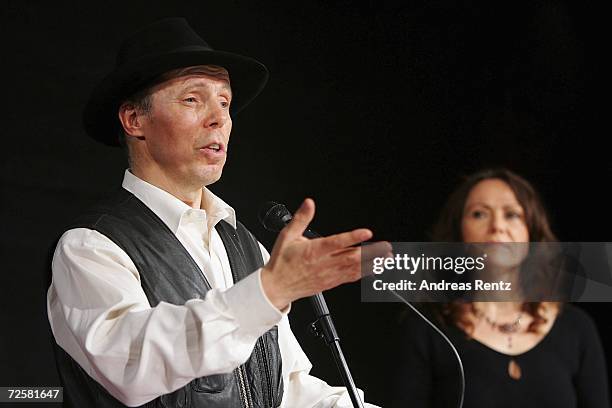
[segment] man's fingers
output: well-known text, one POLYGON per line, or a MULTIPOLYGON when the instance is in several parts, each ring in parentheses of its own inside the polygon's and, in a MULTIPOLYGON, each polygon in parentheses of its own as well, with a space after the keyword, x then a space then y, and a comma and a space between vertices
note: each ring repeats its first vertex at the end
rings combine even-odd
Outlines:
POLYGON ((306 198, 294 214, 292 219, 282 232, 285 238, 291 239, 301 237, 313 218, 315 213, 315 205, 313 200, 309 198, 306 198))
POLYGON ((383 241, 374 243, 361 246, 361 257, 363 261, 368 261, 378 257, 386 257, 386 255, 391 253, 393 248, 390 243, 385 241, 383 241))
POLYGON ((332 258, 342 256, 349 253, 356 253, 361 261, 367 261, 377 257, 384 257, 392 252, 392 247, 390 243, 386 241, 381 241, 377 242, 369 243, 356 247, 348 247, 335 252, 330 255, 332 258))
POLYGON ((371 238, 373 234, 369 229, 357 229, 352 231, 333 235, 326 237, 312 240, 313 248, 313 253, 320 256, 324 256, 333 252, 347 248, 353 245, 361 243, 371 238))
POLYGON ((388 242, 382 241, 359 247, 349 247, 335 252, 330 256, 321 259, 319 266, 321 269, 334 270, 343 270, 355 268, 359 270, 362 268, 367 269, 372 262, 372 258, 387 257, 391 252, 392 247, 388 242))

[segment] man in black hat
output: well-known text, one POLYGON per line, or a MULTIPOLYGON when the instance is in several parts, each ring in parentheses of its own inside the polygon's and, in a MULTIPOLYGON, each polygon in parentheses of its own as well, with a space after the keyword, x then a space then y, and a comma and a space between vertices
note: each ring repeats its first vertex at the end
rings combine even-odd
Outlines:
POLYGON ((126 171, 121 191, 82 216, 60 238, 52 261, 53 280, 48 293, 48 315, 56 342, 55 353, 68 407, 115 407, 143 405, 154 407, 258 407, 351 406, 347 393, 307 374, 311 366, 292 333, 286 315, 292 301, 360 278, 361 259, 389 254, 389 243, 370 245, 366 256, 356 245, 372 237, 370 230, 360 229, 310 241, 301 236, 314 216, 314 203, 307 198, 279 237, 270 256, 236 217, 233 209, 205 187, 220 178, 226 157, 233 115, 251 101, 264 86, 268 74, 264 66, 253 59, 213 50, 181 19, 166 19, 147 27, 125 40, 119 53, 116 69, 96 87, 84 112, 84 123, 89 136, 109 145, 126 144, 131 166, 126 171))

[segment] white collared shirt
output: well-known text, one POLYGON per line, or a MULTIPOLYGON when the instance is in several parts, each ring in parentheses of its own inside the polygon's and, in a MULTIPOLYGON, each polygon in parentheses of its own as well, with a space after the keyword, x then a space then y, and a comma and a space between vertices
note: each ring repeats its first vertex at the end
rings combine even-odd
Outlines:
MULTIPOLYGON (((268 300, 262 288, 259 270, 234 285, 227 253, 215 226, 221 219, 236 227, 235 210, 207 189, 203 188, 202 209, 193 209, 167 192, 140 179, 126 169, 123 186, 152 210, 173 232, 203 272, 213 288, 204 299, 191 299, 182 306, 161 302, 152 309, 141 286, 139 273, 128 255, 111 240, 95 230, 78 228, 65 232, 58 243, 52 262, 53 280, 48 292, 47 304, 49 321, 56 341, 89 375, 105 387, 108 392, 128 406, 137 406, 180 388, 195 378, 231 371, 249 358, 258 337, 273 326, 278 324, 284 386, 283 407, 352 407, 345 388, 330 386, 320 379, 307 375, 312 366, 291 331, 286 314, 279 311, 268 300)), ((265 264, 270 256, 260 243, 265 264)))

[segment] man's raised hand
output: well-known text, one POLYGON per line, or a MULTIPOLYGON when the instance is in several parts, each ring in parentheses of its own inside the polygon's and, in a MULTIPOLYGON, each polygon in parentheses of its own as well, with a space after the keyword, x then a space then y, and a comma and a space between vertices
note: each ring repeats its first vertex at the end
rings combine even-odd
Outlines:
POLYGON ((314 217, 315 209, 314 200, 306 199, 295 213, 290 223, 280 232, 273 248, 269 262, 263 268, 261 274, 262 284, 267 297, 281 311, 293 301, 361 278, 362 262, 367 264, 373 257, 390 256, 391 246, 388 242, 378 242, 367 246, 367 251, 362 252, 362 247, 353 245, 359 244, 371 238, 373 233, 367 229, 356 229, 351 231, 314 239, 307 239, 302 235, 314 217))

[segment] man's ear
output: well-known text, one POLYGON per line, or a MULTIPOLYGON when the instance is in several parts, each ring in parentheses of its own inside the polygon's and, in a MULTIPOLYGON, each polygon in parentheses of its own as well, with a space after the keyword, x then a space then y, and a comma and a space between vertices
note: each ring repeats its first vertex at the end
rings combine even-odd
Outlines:
POLYGON ((131 136, 139 139, 144 140, 144 132, 142 126, 142 118, 143 114, 138 110, 134 104, 127 102, 121 105, 118 111, 118 117, 121 123, 125 133, 127 137, 131 136))

